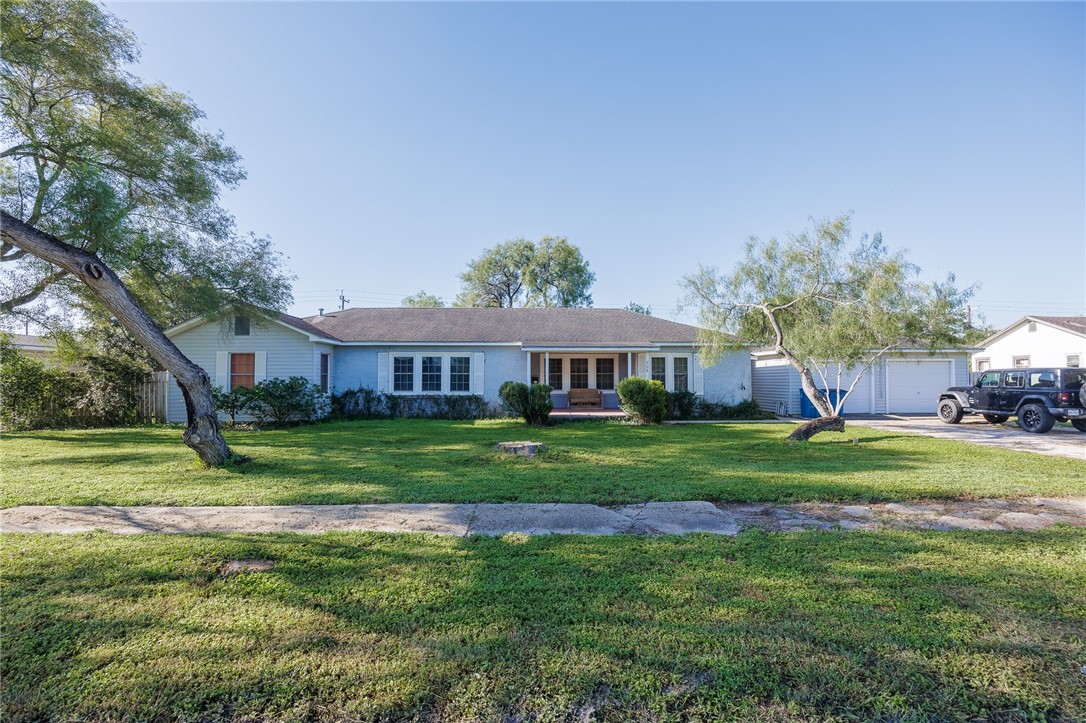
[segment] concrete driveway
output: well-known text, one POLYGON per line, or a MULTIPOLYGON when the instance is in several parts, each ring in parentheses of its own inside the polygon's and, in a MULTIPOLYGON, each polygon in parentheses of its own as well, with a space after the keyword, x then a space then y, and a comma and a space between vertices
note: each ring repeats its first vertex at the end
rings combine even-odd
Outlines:
POLYGON ((991 425, 978 416, 967 416, 957 425, 946 425, 933 416, 867 415, 854 417, 846 417, 847 424, 854 424, 882 430, 926 435, 935 438, 951 439, 989 446, 1048 455, 1069 457, 1086 461, 1086 435, 1070 426, 1057 424, 1050 432, 1043 434, 1030 434, 1019 429, 1013 420, 1001 425, 991 425))

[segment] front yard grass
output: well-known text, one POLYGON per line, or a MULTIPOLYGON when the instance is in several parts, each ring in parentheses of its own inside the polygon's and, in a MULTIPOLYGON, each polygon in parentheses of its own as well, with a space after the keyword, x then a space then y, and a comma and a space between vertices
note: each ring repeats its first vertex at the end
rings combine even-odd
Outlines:
POLYGON ((916 532, 766 534, 751 530, 734 539, 701 535, 680 538, 528 536, 464 539, 366 533, 178 536, 6 535, 3 542, 2 623, 4 638, 2 706, 5 720, 200 721, 480 720, 1071 721, 1086 719, 1086 637, 1086 531, 1065 528, 1036 533, 950 533, 916 532), (223 578, 223 563, 240 559, 272 560, 274 569, 223 578))
POLYGON ((510 420, 465 421, 397 420, 333 423, 265 431, 226 431, 233 449, 253 457, 254 462, 235 468, 208 471, 197 468, 194 455, 181 443, 179 427, 28 432, 0 438, 0 465, 4 470, 2 506, 37 504, 180 505, 319 504, 403 502, 567 502, 612 504, 674 500, 743 501, 884 500, 963 497, 1067 496, 1084 494, 1083 462, 851 426, 843 434, 825 433, 802 445, 785 444, 788 426, 776 424, 718 424, 636 427, 610 422, 577 422, 536 430, 510 420), (502 457, 492 450, 496 442, 524 439, 544 442, 549 450, 538 459, 502 457))

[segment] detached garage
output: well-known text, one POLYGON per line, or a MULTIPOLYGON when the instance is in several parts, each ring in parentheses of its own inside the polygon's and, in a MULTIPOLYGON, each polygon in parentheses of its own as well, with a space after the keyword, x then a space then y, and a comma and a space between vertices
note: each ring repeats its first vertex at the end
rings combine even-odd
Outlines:
MULTIPOLYGON (((884 356, 862 377, 846 400, 842 412, 847 415, 864 414, 935 414, 937 395, 948 387, 969 384, 969 357, 974 350, 941 350, 933 353, 913 349, 900 351, 891 356, 884 356)), ((799 416, 802 396, 799 374, 782 358, 772 351, 759 351, 752 354, 752 396, 764 409, 785 416, 799 416)), ((847 389, 858 371, 845 371, 841 377, 841 389, 847 389)), ((830 386, 836 384, 836 370, 831 369, 830 386)), ((819 376, 815 373, 816 385, 822 386, 819 376)))

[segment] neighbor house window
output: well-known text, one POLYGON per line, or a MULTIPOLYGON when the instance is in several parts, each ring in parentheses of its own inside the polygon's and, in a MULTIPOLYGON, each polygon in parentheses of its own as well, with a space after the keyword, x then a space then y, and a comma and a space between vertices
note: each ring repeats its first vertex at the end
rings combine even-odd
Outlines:
POLYGON ((614 389, 615 381, 615 360, 612 358, 596 358, 596 388, 609 390, 614 389))
POLYGON ((329 377, 330 355, 326 353, 322 353, 320 356, 320 389, 322 394, 327 394, 329 390, 329 377))
POLYGON ((230 390, 240 387, 253 387, 255 382, 255 353, 230 353, 230 390))
POLYGON ((1030 366, 1030 356, 1015 356, 1012 360, 1012 364, 1014 368, 1025 368, 1030 366))
POLYGON ((666 384, 666 357, 651 357, 651 379, 654 381, 658 381, 663 384, 666 384))
POLYGON ((393 391, 402 392, 408 392, 413 391, 414 365, 414 357, 395 357, 393 365, 393 391))
POLYGON ((556 359, 550 359, 548 371, 549 383, 553 390, 563 390, 563 360, 559 358, 556 359))
POLYGON ((989 370, 991 367, 991 362, 989 358, 977 359, 977 371, 981 372, 989 370))
POLYGON ((674 368, 673 371, 674 391, 679 392, 684 392, 689 391, 689 359, 685 357, 680 357, 676 356, 673 361, 674 368))
POLYGON ((454 356, 450 358, 450 392, 470 392, 471 386, 471 381, 470 368, 471 358, 467 356, 454 356))
POLYGON ((235 316, 234 323, 234 332, 236 336, 250 336, 250 321, 249 317, 241 316, 235 316))
POLYGON ((1067 355, 1066 360, 1066 366, 1071 367, 1080 367, 1080 355, 1076 354, 1071 355, 1067 355))
POLYGON ((583 389, 588 388, 589 384, 588 373, 589 370, 587 358, 574 358, 570 360, 570 389, 583 389))
POLYGON ((422 384, 421 388, 423 392, 441 392, 441 376, 442 358, 437 356, 422 357, 422 384))

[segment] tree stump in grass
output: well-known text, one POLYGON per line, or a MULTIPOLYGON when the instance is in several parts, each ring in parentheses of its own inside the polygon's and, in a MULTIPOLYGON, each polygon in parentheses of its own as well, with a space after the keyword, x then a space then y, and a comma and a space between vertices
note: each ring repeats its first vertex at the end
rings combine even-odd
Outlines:
POLYGON ((500 452, 507 454, 518 456, 533 457, 543 450, 545 446, 541 443, 528 441, 514 441, 510 442, 504 442, 496 444, 496 449, 500 452))

